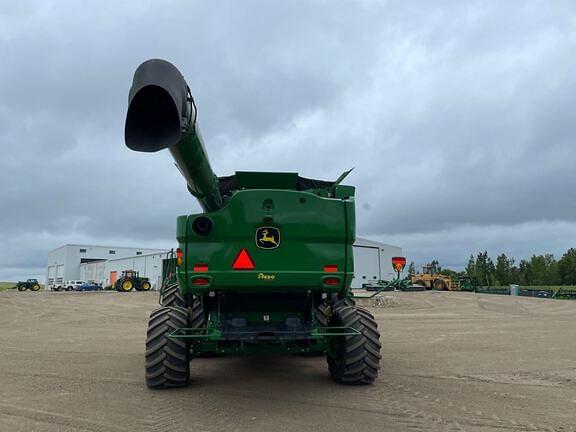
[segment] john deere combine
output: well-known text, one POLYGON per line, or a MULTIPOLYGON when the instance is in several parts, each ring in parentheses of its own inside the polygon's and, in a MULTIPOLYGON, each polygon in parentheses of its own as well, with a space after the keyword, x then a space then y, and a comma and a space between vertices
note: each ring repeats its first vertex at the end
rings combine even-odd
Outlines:
POLYGON ((377 378, 380 359, 380 341, 376 322, 369 312, 356 306, 350 297, 350 286, 353 273, 352 245, 355 239, 354 187, 340 184, 348 172, 334 182, 304 178, 295 173, 238 172, 228 177, 217 177, 210 166, 197 123, 197 110, 188 86, 177 68, 166 61, 156 59, 145 62, 136 70, 130 92, 125 128, 125 143, 131 150, 153 153, 168 148, 187 184, 188 190, 200 203, 204 213, 179 216, 177 220, 177 281, 161 291, 161 306, 150 315, 146 348, 146 383, 151 388, 181 387, 188 384, 191 359, 207 353, 264 355, 275 354, 325 352, 331 377, 337 382, 348 384, 370 384, 377 378))

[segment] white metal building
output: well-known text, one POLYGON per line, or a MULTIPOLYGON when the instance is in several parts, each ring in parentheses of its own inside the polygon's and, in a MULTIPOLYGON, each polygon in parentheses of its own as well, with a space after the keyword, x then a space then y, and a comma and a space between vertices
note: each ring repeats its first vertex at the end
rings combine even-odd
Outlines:
POLYGON ((402 248, 400 247, 373 241, 361 238, 357 238, 353 246, 354 262, 354 277, 352 283, 352 288, 361 288, 363 283, 375 282, 379 280, 389 280, 394 278, 396 274, 391 263, 392 256, 402 256, 402 248))
MULTIPOLYGON (((155 253, 167 252, 163 250, 144 248, 134 248, 68 244, 49 252, 48 256, 46 274, 46 286, 61 283, 66 280, 82 279, 80 272, 80 265, 93 262, 99 262, 99 270, 93 271, 105 271, 102 263, 113 258, 123 258, 155 253)), ((96 278, 90 278, 90 280, 99 280, 96 278)))
POLYGON ((122 258, 112 259, 105 261, 86 263, 80 264, 80 280, 94 281, 105 286, 114 284, 124 270, 133 270, 138 271, 141 276, 149 278, 153 290, 159 289, 162 280, 163 270, 163 260, 167 258, 167 251, 163 251, 148 254, 134 255, 122 258))

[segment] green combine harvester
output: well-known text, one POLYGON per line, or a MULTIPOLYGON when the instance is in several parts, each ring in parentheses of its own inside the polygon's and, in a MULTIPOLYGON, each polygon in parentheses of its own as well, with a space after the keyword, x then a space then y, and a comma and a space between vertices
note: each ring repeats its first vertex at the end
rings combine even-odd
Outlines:
POLYGON ((145 62, 136 69, 130 93, 125 128, 125 143, 130 149, 142 152, 169 150, 191 193, 201 205, 204 213, 178 216, 177 221, 176 281, 162 288, 160 299, 161 307, 151 313, 147 335, 145 364, 147 385, 152 388, 182 387, 188 384, 191 359, 210 354, 257 355, 325 352, 330 374, 335 382, 347 384, 370 384, 377 378, 380 365, 380 337, 375 319, 368 311, 354 305, 350 290, 354 267, 352 248, 355 237, 354 187, 340 184, 349 171, 333 182, 306 178, 290 172, 238 172, 228 177, 217 177, 212 170, 198 127, 196 106, 186 82, 176 67, 164 60, 154 59, 145 62))

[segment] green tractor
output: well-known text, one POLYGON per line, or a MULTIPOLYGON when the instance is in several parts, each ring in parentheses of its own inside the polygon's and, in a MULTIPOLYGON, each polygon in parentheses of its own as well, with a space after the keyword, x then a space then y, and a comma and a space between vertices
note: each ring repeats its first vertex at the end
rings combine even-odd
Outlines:
POLYGON ((41 287, 37 279, 28 279, 25 281, 21 281, 17 282, 16 286, 13 287, 13 289, 17 289, 19 291, 24 291, 28 290, 35 291, 39 291, 41 287))
POLYGON ((139 272, 132 270, 123 270, 121 276, 116 282, 114 286, 116 291, 123 292, 129 292, 134 289, 138 291, 149 291, 151 288, 151 284, 148 277, 140 277, 139 272))
POLYGON ((464 276, 460 276, 459 278, 458 276, 458 281, 459 289, 462 291, 476 292, 477 289, 479 285, 478 281, 476 277, 464 276))
POLYGON ((128 148, 142 152, 155 152, 168 148, 187 184, 189 192, 199 201, 203 213, 178 216, 177 224, 176 278, 161 288, 160 307, 152 312, 149 320, 145 355, 146 383, 151 388, 183 387, 189 383, 190 361, 194 358, 212 354, 254 355, 326 353, 329 373, 334 381, 345 384, 371 384, 377 377, 380 366, 380 337, 376 321, 370 312, 355 305, 350 289, 354 268, 352 246, 355 239, 354 187, 340 184, 349 171, 334 181, 309 179, 290 172, 238 172, 226 177, 217 177, 212 170, 197 123, 197 109, 187 84, 177 68, 165 60, 153 59, 145 62, 136 70, 130 92, 125 127, 125 141, 128 148))

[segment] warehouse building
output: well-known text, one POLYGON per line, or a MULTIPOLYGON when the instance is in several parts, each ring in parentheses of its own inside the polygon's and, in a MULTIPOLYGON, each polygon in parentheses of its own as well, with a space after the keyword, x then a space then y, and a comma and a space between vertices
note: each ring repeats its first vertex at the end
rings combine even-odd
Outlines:
MULTIPOLYGON (((168 250, 140 248, 110 247, 86 245, 65 245, 49 253, 46 275, 46 282, 48 287, 60 284, 66 280, 73 280, 94 281, 104 286, 113 284, 125 269, 139 271, 141 276, 148 277, 152 285, 152 289, 159 289, 163 273, 164 261, 167 257, 168 250)), ((402 248, 365 239, 357 238, 353 248, 355 267, 355 275, 352 282, 352 288, 361 288, 362 284, 382 280, 389 280, 395 276, 391 261, 392 256, 402 256, 402 248)))
MULTIPOLYGON (((81 277, 80 270, 82 264, 97 262, 99 263, 98 270, 93 270, 105 273, 105 264, 108 260, 117 258, 136 257, 153 253, 161 253, 166 251, 157 249, 141 248, 115 247, 87 245, 67 244, 49 252, 48 256, 46 274, 46 283, 47 287, 60 284, 67 280, 85 280, 81 277)), ((95 277, 88 280, 101 281, 101 279, 95 277)))
POLYGON ((153 290, 159 289, 162 280, 164 261, 167 257, 168 251, 153 252, 155 253, 137 255, 97 262, 86 263, 80 264, 80 280, 89 281, 94 281, 104 286, 113 285, 125 270, 131 270, 138 271, 140 276, 148 277, 153 290))
POLYGON ((392 256, 402 256, 402 248, 400 247, 373 241, 361 238, 357 238, 353 246, 354 264, 354 277, 351 285, 353 289, 361 289, 363 284, 380 280, 390 280, 394 278, 395 274, 391 261, 392 256))

